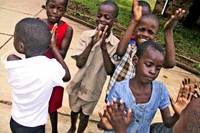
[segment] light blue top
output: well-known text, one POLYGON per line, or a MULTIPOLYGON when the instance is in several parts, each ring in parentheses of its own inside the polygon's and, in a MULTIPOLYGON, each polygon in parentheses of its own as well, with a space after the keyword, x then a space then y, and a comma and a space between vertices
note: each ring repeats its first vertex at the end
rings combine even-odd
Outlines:
MULTIPOLYGON (((132 93, 131 89, 129 87, 129 78, 128 80, 124 80, 120 82, 116 82, 112 89, 111 90, 107 98, 107 101, 111 102, 113 101, 113 97, 117 98, 118 102, 121 98, 124 101, 126 110, 127 109, 131 109, 133 113, 133 120, 130 124, 128 128, 127 133, 149 133, 150 129, 150 125, 153 119, 158 108, 161 110, 167 108, 170 103, 169 94, 167 89, 165 85, 162 83, 158 81, 152 81, 152 92, 150 100, 146 103, 138 104, 136 104, 136 100, 132 93)), ((112 131, 105 131, 105 133, 114 132, 112 131)))

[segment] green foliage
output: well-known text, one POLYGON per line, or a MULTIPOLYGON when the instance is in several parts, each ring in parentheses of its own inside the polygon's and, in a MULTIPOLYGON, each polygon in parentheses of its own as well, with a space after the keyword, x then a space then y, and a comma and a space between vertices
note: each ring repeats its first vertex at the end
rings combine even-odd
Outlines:
POLYGON ((197 69, 198 70, 200 70, 200 63, 195 63, 197 64, 193 64, 193 67, 197 69))
MULTIPOLYGON (((198 61, 200 61, 200 32, 193 30, 188 29, 184 27, 183 27, 181 23, 180 23, 175 27, 174 34, 174 40, 176 49, 176 53, 187 56, 187 57, 192 58, 198 61)), ((133 1, 134 0, 112 0, 114 1, 118 4, 120 11, 119 9, 118 21, 115 27, 124 27, 121 29, 126 29, 130 22, 130 14, 133 1)), ((80 5, 85 7, 87 11, 85 14, 87 16, 89 16, 93 19, 89 19, 90 22, 94 24, 95 24, 95 19, 97 12, 100 1, 101 2, 105 0, 71 0, 68 2, 73 2, 77 4, 78 6, 80 5), (89 14, 87 13, 88 11, 89 13, 89 14)), ((160 23, 160 27, 159 32, 157 38, 157 42, 161 43, 159 44, 164 44, 164 34, 163 29, 164 25, 168 19, 159 16, 160 23)), ((147 1, 150 5, 152 9, 154 8, 156 0, 147 0, 147 1)), ((80 11, 81 16, 85 16, 83 11, 80 11)), ((123 33, 123 32, 119 35, 121 36, 123 33)))

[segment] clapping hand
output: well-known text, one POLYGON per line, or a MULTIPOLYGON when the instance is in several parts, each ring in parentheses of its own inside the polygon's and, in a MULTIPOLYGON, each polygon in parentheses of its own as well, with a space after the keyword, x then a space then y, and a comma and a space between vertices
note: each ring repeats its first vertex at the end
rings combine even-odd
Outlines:
POLYGON ((92 44, 94 45, 95 44, 100 40, 101 41, 100 44, 103 43, 105 43, 105 39, 107 35, 107 33, 108 25, 105 26, 101 24, 98 24, 97 28, 96 28, 94 36, 92 38, 92 44))
POLYGON ((56 47, 56 38, 57 40, 56 36, 57 24, 57 22, 53 27, 51 31, 52 36, 51 39, 51 45, 49 46, 53 47, 56 47))
POLYGON ((186 77, 182 82, 181 87, 180 87, 176 101, 171 97, 171 100, 172 106, 175 112, 179 115, 180 115, 182 111, 188 104, 192 99, 193 98, 195 97, 194 93, 195 93, 197 89, 197 85, 195 84, 196 85, 191 84, 190 79, 191 78, 186 79, 186 77))

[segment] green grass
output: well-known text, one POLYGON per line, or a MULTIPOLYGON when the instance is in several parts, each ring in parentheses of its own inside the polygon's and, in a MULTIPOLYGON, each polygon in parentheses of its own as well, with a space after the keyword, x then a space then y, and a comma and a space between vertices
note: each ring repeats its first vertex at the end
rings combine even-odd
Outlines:
MULTIPOLYGON (((174 39, 176 47, 176 52, 179 54, 184 55, 190 58, 192 58, 198 61, 200 61, 200 32, 196 32, 198 31, 188 29, 182 26, 181 22, 180 24, 179 24, 175 27, 174 34, 174 39)), ((118 5, 120 9, 120 11, 118 17, 118 21, 116 25, 126 28, 129 24, 130 20, 130 13, 132 4, 132 0, 114 0, 118 5)), ((80 7, 80 5, 87 9, 90 13, 88 14, 81 11, 81 16, 88 15, 92 17, 91 21, 90 19, 89 21, 93 24, 95 23, 95 19, 97 12, 98 6, 100 2, 105 1, 103 0, 71 0, 68 2, 76 2, 80 7)), ((162 44, 164 43, 164 37, 162 29, 167 19, 160 16, 159 15, 160 23, 160 32, 158 33, 158 37, 157 41, 162 44)), ((146 0, 148 1, 152 9, 154 8, 155 4, 155 0, 146 0)), ((122 35, 125 31, 124 32, 120 34, 122 35)), ((200 64, 196 65, 199 66, 199 65, 200 64)))

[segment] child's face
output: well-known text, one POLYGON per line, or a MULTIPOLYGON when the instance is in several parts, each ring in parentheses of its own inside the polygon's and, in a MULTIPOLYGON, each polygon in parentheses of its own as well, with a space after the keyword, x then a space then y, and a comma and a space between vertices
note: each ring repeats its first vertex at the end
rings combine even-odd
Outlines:
POLYGON ((66 10, 66 4, 64 0, 49 0, 49 1, 46 6, 46 13, 48 18, 48 22, 54 24, 58 22, 59 22, 59 21, 65 12, 66 10))
POLYGON ((106 25, 108 25, 108 30, 106 31, 110 31, 113 25, 116 20, 116 16, 115 9, 113 6, 109 5, 101 5, 99 8, 96 19, 96 23, 98 27, 100 27, 102 31, 103 31, 106 25))
POLYGON ((141 55, 142 56, 138 58, 138 61, 136 65, 136 77, 138 77, 141 81, 141 82, 145 83, 149 83, 153 81, 158 75, 163 65, 164 59, 164 55, 162 54, 158 51, 151 48, 147 48, 147 50, 141 55))
POLYGON ((157 33, 159 28, 158 24, 155 20, 147 18, 142 18, 141 20, 136 27, 134 32, 136 43, 137 45, 142 43, 143 42, 148 40, 155 41, 157 36, 157 33))

